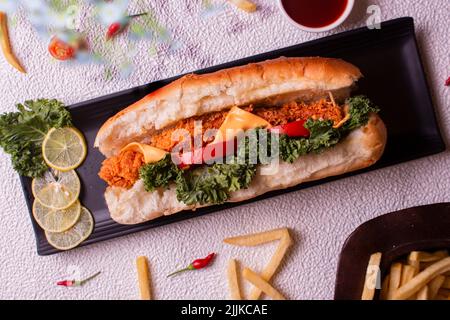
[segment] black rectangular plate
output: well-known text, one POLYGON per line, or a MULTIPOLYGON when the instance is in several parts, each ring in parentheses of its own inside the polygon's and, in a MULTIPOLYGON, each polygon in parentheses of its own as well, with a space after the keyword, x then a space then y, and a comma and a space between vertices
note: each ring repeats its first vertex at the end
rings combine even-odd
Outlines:
MULTIPOLYGON (((362 224, 350 235, 343 246, 339 259, 335 290, 335 300, 360 300, 363 289, 367 267, 371 253, 382 252, 382 258, 380 268, 382 279, 386 276, 392 263, 405 258, 408 253, 418 250, 432 252, 439 249, 450 249, 450 203, 435 204, 406 209, 383 215, 362 224)), ((379 291, 378 289, 374 298, 378 299, 379 291)))
MULTIPOLYGON (((358 93, 366 94, 382 108, 381 115, 388 128, 388 144, 382 159, 375 165, 358 173, 380 168, 444 151, 445 147, 438 128, 430 95, 418 50, 414 30, 414 22, 412 18, 402 18, 382 23, 380 30, 358 29, 309 42, 200 70, 194 73, 207 73, 222 69, 280 57, 317 56, 342 58, 358 66, 365 76, 358 84, 358 93)), ((103 193, 106 187, 105 183, 97 176, 103 157, 93 146, 95 135, 103 122, 118 111, 138 100, 147 94, 177 79, 182 75, 172 78, 158 81, 142 86, 77 104, 70 107, 76 127, 85 134, 89 148, 86 160, 77 171, 82 181, 81 202, 92 211, 95 219, 95 228, 93 233, 81 246, 155 227, 199 216, 247 203, 228 204, 203 208, 193 212, 185 212, 161 218, 141 224, 128 226, 115 223, 110 217, 103 198, 103 193)), ((47 255, 59 252, 47 243, 44 233, 32 218, 37 242, 38 255, 47 255)), ((286 190, 271 192, 250 201, 254 201, 309 187, 351 175, 346 175, 303 184, 286 190)), ((21 177, 21 181, 30 213, 33 200, 30 179, 21 177)))

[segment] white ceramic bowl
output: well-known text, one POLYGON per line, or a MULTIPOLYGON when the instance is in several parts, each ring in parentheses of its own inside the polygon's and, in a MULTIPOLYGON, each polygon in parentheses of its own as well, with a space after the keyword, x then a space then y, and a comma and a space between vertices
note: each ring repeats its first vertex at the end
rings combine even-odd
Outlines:
POLYGON ((278 3, 281 11, 286 18, 294 25, 300 29, 305 31, 318 33, 321 32, 325 32, 333 29, 337 27, 343 23, 348 17, 353 9, 355 0, 349 0, 347 1, 347 5, 343 13, 336 21, 329 25, 323 27, 317 28, 313 28, 305 26, 292 19, 286 11, 282 3, 282 0, 278 0, 278 3))

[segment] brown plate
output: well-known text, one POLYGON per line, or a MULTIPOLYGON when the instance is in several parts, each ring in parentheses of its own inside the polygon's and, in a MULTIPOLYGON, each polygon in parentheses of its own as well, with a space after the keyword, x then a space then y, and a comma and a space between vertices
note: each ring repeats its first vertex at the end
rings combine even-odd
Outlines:
POLYGON ((347 239, 343 246, 340 256, 335 287, 335 300, 359 300, 362 293, 367 265, 371 254, 377 252, 382 252, 381 271, 382 278, 386 275, 387 270, 391 264, 411 251, 418 250, 432 251, 438 249, 450 249, 450 203, 440 203, 401 210, 378 217, 367 222, 358 227, 347 239))

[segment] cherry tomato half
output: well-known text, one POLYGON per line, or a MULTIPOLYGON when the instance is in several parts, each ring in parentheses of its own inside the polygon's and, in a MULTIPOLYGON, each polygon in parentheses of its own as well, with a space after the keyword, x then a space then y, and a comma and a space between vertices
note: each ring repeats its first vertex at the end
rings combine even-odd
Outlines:
POLYGON ((72 59, 75 55, 77 50, 74 47, 55 36, 51 40, 48 49, 50 53, 55 59, 63 61, 72 59))
POLYGON ((271 129, 272 131, 276 131, 282 134, 285 134, 290 137, 308 137, 310 134, 309 130, 304 127, 304 125, 306 121, 302 120, 298 120, 298 121, 291 122, 284 125, 278 126, 271 129))

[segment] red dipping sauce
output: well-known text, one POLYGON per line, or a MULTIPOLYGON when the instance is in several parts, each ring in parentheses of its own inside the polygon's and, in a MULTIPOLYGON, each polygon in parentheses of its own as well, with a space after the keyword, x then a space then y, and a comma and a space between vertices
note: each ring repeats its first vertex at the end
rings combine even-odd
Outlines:
POLYGON ((348 3, 348 0, 281 0, 282 5, 289 16, 298 23, 306 27, 313 28, 321 28, 332 24, 340 18, 344 13, 348 3))

